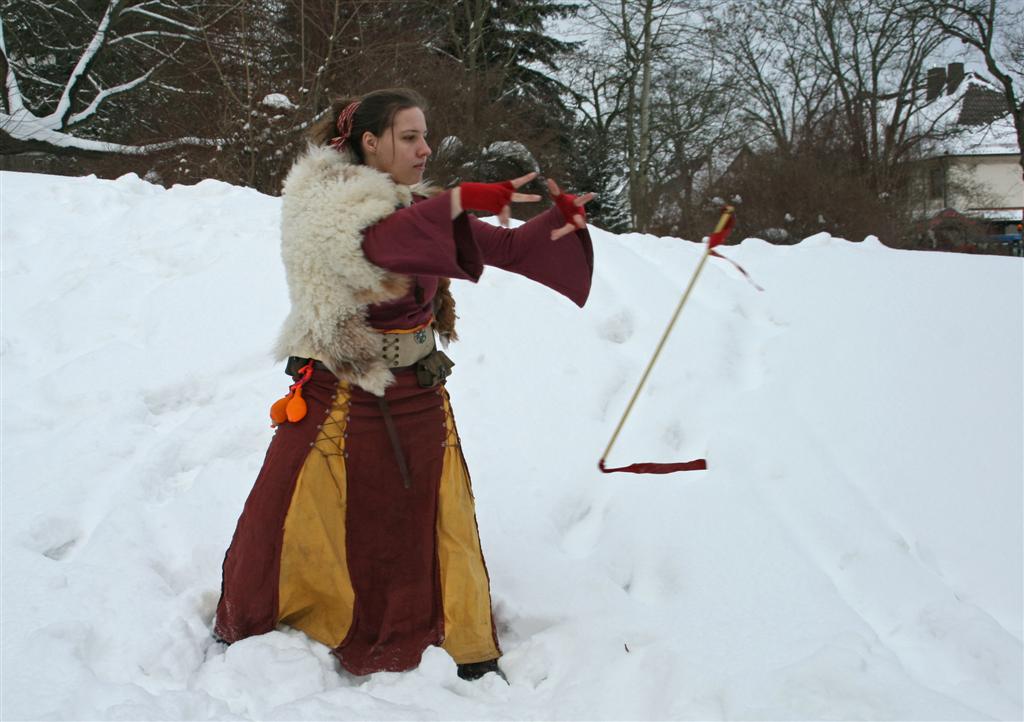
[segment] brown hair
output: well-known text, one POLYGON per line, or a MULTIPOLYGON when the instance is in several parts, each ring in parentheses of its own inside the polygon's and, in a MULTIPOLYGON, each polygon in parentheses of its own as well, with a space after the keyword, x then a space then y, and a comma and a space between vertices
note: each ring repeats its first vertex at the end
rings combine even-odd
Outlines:
POLYGON ((338 134, 336 123, 342 110, 352 102, 359 101, 360 104, 352 119, 352 130, 348 144, 359 163, 366 163, 361 142, 362 135, 368 131, 378 136, 392 126, 395 114, 399 111, 409 108, 419 108, 426 111, 427 104, 424 98, 414 90, 403 88, 392 88, 373 91, 362 96, 340 99, 333 103, 326 116, 311 127, 308 133, 310 141, 319 145, 326 145, 338 134))

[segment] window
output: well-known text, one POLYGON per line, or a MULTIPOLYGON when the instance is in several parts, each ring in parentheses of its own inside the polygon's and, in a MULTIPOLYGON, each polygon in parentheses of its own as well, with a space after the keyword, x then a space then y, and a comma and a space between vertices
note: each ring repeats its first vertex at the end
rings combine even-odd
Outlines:
POLYGON ((940 199, 944 198, 945 193, 945 184, 944 169, 940 166, 931 169, 929 173, 929 198, 934 199, 940 199))

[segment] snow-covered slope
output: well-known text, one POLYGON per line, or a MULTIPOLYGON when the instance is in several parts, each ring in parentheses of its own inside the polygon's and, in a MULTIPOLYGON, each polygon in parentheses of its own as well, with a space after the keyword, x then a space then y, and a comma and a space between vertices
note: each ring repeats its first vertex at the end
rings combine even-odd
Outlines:
POLYGON ((594 231, 597 276, 585 310, 518 277, 490 269, 478 285, 455 283, 463 341, 449 350, 458 365, 449 384, 473 478, 510 686, 494 678, 464 683, 443 651, 430 649, 416 672, 355 678, 339 672, 326 649, 287 629, 222 648, 208 636, 224 549, 271 435, 266 413, 288 382, 267 354, 288 304, 277 246, 278 200, 213 181, 165 190, 130 176, 114 181, 0 173, 2 221, 3 719, 1020 719, 1022 714, 1022 546, 1024 263, 1019 259, 905 252, 820 236, 786 248, 751 240, 728 250, 767 290, 760 294, 723 261, 709 264, 609 463, 708 457, 709 471, 661 476, 601 475, 595 464, 702 250, 695 242, 594 231))

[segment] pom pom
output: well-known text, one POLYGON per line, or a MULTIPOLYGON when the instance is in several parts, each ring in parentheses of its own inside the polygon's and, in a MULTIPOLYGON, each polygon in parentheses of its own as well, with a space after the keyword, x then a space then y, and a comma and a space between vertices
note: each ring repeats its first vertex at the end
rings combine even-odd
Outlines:
POLYGON ((273 426, 277 426, 283 423, 287 420, 287 407, 292 396, 292 393, 289 394, 275 402, 271 407, 270 412, 270 416, 273 426))
POLYGON ((305 417, 307 412, 307 405, 302 396, 301 387, 297 387, 290 399, 286 404, 286 415, 288 421, 294 423, 299 421, 305 417))

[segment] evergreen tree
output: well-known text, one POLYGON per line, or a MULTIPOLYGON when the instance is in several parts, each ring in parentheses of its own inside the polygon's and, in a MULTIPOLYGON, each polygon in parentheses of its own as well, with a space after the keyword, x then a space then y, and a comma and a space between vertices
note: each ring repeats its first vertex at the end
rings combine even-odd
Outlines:
POLYGON ((559 57, 574 50, 578 44, 559 40, 545 32, 545 24, 573 17, 578 9, 577 4, 544 0, 440 0, 431 4, 442 10, 435 26, 438 39, 437 50, 457 60, 470 76, 490 79, 485 91, 486 101, 499 102, 510 98, 527 99, 537 104, 552 103, 558 106, 562 85, 549 74, 557 69, 559 57))
POLYGON ((550 24, 573 18, 578 8, 574 3, 539 0, 433 0, 426 3, 436 18, 427 31, 432 38, 427 44, 435 53, 454 62, 456 71, 438 89, 446 100, 446 134, 457 136, 460 142, 449 145, 439 164, 456 180, 474 174, 473 180, 498 180, 489 174, 505 167, 519 167, 524 148, 518 148, 505 163, 494 157, 503 146, 494 141, 520 141, 546 172, 554 172, 545 162, 566 147, 573 120, 563 101, 566 89, 555 76, 561 61, 578 47, 576 43, 560 40, 545 31, 550 24))

